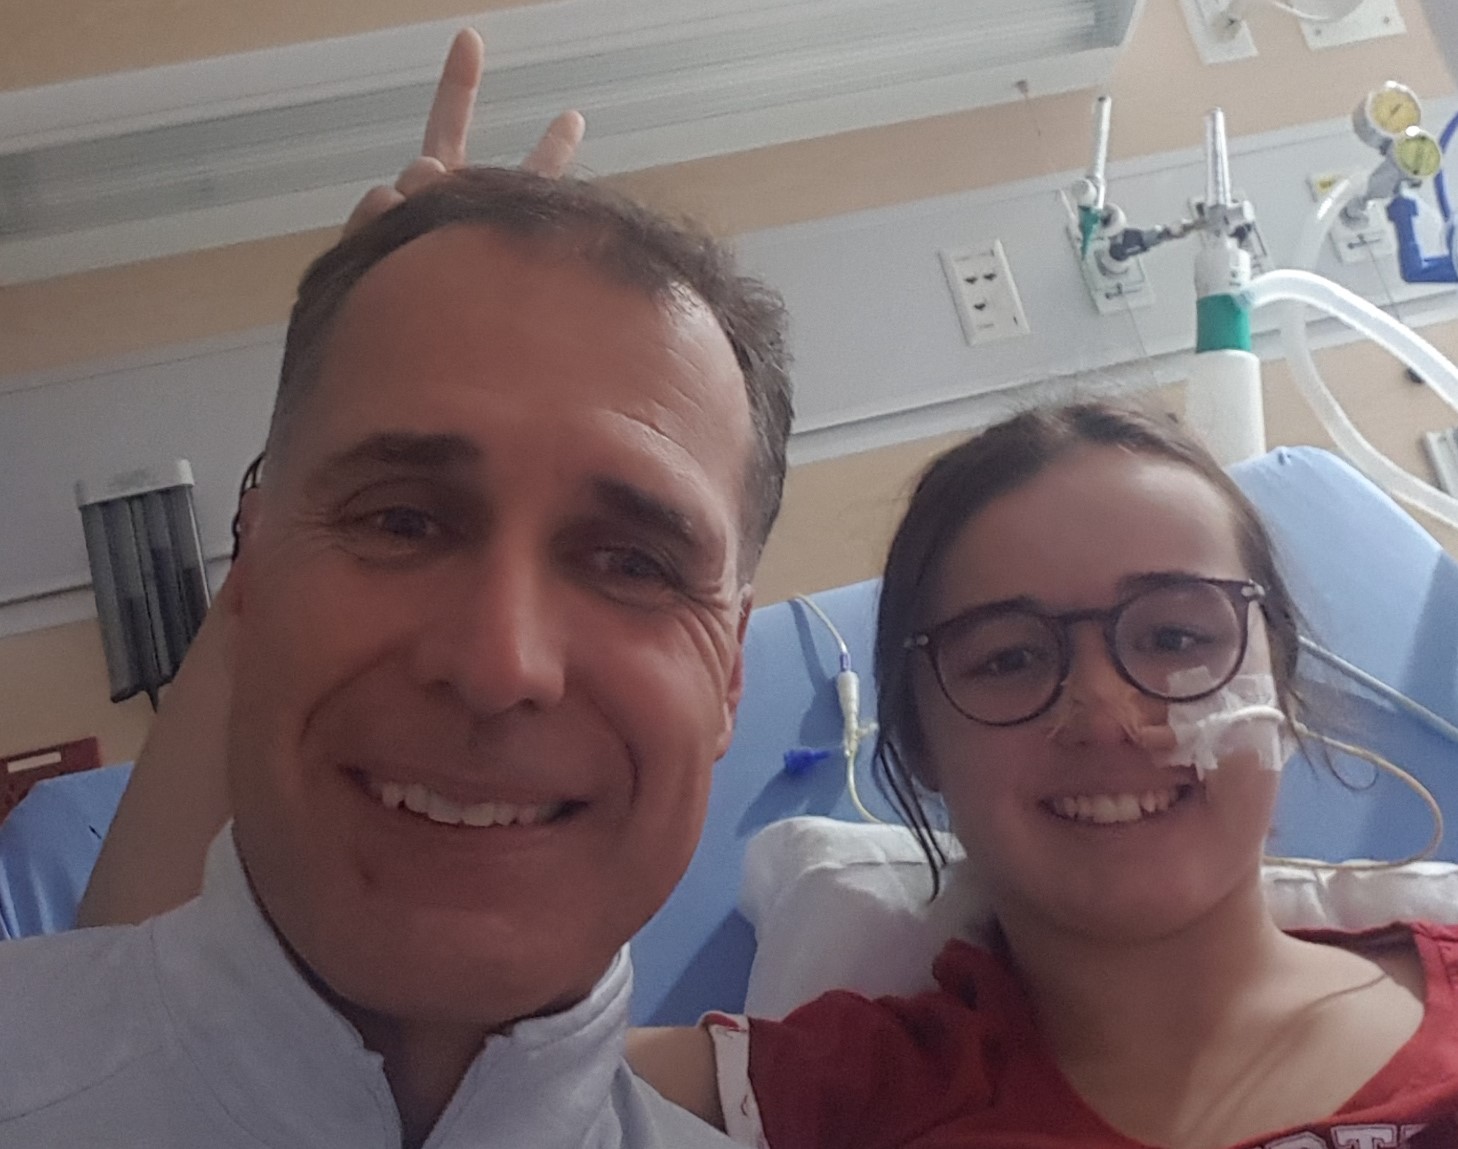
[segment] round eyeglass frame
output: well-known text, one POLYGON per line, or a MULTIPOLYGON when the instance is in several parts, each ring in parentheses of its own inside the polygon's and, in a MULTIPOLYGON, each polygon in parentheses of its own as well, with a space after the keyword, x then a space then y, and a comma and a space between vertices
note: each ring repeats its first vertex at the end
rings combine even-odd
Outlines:
POLYGON ((1072 673, 1073 649, 1069 632, 1073 624, 1089 621, 1099 622, 1110 661, 1121 678, 1135 689, 1149 697, 1168 702, 1189 702, 1210 696, 1232 681, 1244 660, 1250 639, 1249 606, 1263 604, 1267 592, 1257 581, 1196 577, 1173 577, 1149 584, 1107 609, 1090 609, 1057 613, 1044 612, 1025 605, 994 604, 976 607, 910 636, 903 644, 908 652, 920 650, 926 654, 942 694, 957 712, 973 722, 992 727, 1009 727, 1033 721, 1049 711, 1061 696, 1072 673), (1115 635, 1120 618, 1129 606, 1151 593, 1191 584, 1205 584, 1226 593, 1240 626, 1240 646, 1228 673, 1213 685, 1192 694, 1172 694, 1153 691, 1135 679, 1118 653, 1115 635), (945 682, 939 655, 939 639, 954 630, 959 630, 983 618, 994 618, 1011 612, 1035 616, 1054 634, 1059 652, 1058 675, 1047 699, 1028 715, 1011 720, 993 721, 969 713, 955 698, 945 682))

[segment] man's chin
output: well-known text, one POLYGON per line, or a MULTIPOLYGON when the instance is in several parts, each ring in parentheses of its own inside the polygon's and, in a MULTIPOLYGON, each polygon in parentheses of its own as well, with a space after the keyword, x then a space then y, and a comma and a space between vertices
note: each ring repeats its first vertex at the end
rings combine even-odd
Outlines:
POLYGON ((347 1016, 357 1009, 394 1020, 431 1025, 476 1027, 491 1033, 522 1019, 559 1012, 581 1002, 608 971, 618 947, 595 945, 583 938, 575 943, 563 933, 531 940, 518 937, 509 945, 486 945, 468 932, 444 930, 425 940, 414 929, 410 940, 399 934, 366 941, 355 928, 333 943, 316 935, 296 957, 316 989, 347 1016))
POLYGON ((369 968, 352 961, 349 968, 333 970, 327 979, 315 974, 316 987, 345 1017, 358 1024, 361 1011, 387 1021, 451 1028, 474 1027, 486 1034, 503 1030, 520 1020, 562 1012, 583 1000, 607 971, 609 962, 597 970, 547 971, 538 966, 536 978, 522 983, 520 963, 477 961, 467 969, 458 963, 420 962, 412 973, 402 977, 397 966, 369 968))

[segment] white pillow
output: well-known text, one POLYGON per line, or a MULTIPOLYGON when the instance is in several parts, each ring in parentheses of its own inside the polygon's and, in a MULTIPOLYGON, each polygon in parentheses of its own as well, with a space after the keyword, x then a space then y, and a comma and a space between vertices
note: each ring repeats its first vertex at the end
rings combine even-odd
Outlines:
MULTIPOLYGON (((757 951, 749 979, 746 1013, 775 1019, 832 988, 851 989, 869 996, 912 993, 932 987, 932 959, 952 936, 977 941, 990 924, 990 911, 971 865, 952 836, 938 835, 950 859, 940 896, 930 903, 930 870, 913 836, 900 826, 857 824, 806 815, 773 823, 756 834, 746 847, 740 906, 757 933, 757 951)), ((1316 869, 1286 864, 1267 864, 1264 874, 1267 900, 1277 924, 1286 929, 1327 927, 1352 930, 1380 926, 1396 920, 1458 921, 1458 864, 1423 862, 1378 871, 1316 869)))

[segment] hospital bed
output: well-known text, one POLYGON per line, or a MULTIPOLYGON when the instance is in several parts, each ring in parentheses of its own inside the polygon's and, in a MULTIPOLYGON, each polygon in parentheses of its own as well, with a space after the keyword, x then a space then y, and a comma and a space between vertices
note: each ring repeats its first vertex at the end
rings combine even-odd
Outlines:
MULTIPOLYGON (((1289 447, 1231 468, 1268 522, 1306 626, 1326 651, 1415 700, 1435 717, 1422 717, 1333 671, 1330 657, 1306 656, 1312 692, 1337 703, 1346 723, 1361 730, 1364 742, 1422 778, 1452 819, 1458 823, 1458 746, 1439 729, 1442 722, 1458 723, 1458 565, 1394 503, 1337 457, 1316 449, 1289 447)), ((766 824, 794 815, 818 814, 854 820, 842 762, 835 754, 800 774, 784 770, 784 754, 793 748, 838 746, 842 726, 833 683, 839 653, 824 623, 796 602, 757 609, 747 632, 746 685, 733 746, 717 767, 703 840, 681 885, 633 944, 636 965, 635 1020, 657 1024, 690 1022, 707 1009, 733 1009, 742 1005, 755 948, 754 931, 736 906, 745 842, 766 824)), ((0 828, 0 931, 16 936, 67 928, 126 778, 125 765, 41 782, 0 828)), ((1344 785, 1327 765, 1294 760, 1286 767, 1272 850, 1293 857, 1402 857, 1423 845, 1432 827, 1429 812, 1408 790, 1362 763, 1337 758, 1344 785)), ((867 581, 812 596, 845 638, 868 700, 873 697, 870 656, 877 584, 867 581)), ((869 780, 868 752, 861 754, 861 790, 874 811, 889 813, 869 780)), ((1458 860, 1457 829, 1446 836, 1437 857, 1458 860)))

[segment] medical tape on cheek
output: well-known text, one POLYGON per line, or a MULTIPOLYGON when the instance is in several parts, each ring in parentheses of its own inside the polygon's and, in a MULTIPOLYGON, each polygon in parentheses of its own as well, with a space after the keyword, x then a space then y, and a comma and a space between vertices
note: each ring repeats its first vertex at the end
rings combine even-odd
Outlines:
MULTIPOLYGON (((1164 757, 1163 766, 1194 766, 1199 780, 1218 767, 1221 757, 1241 752, 1254 753, 1262 767, 1279 773, 1291 751, 1285 717, 1278 705, 1278 697, 1272 675, 1264 673, 1239 674, 1214 694, 1188 702, 1169 703, 1166 722, 1175 735, 1176 747, 1164 757)), ((1201 668, 1171 675, 1170 689, 1177 692, 1197 691, 1212 681, 1208 671, 1201 668)))

